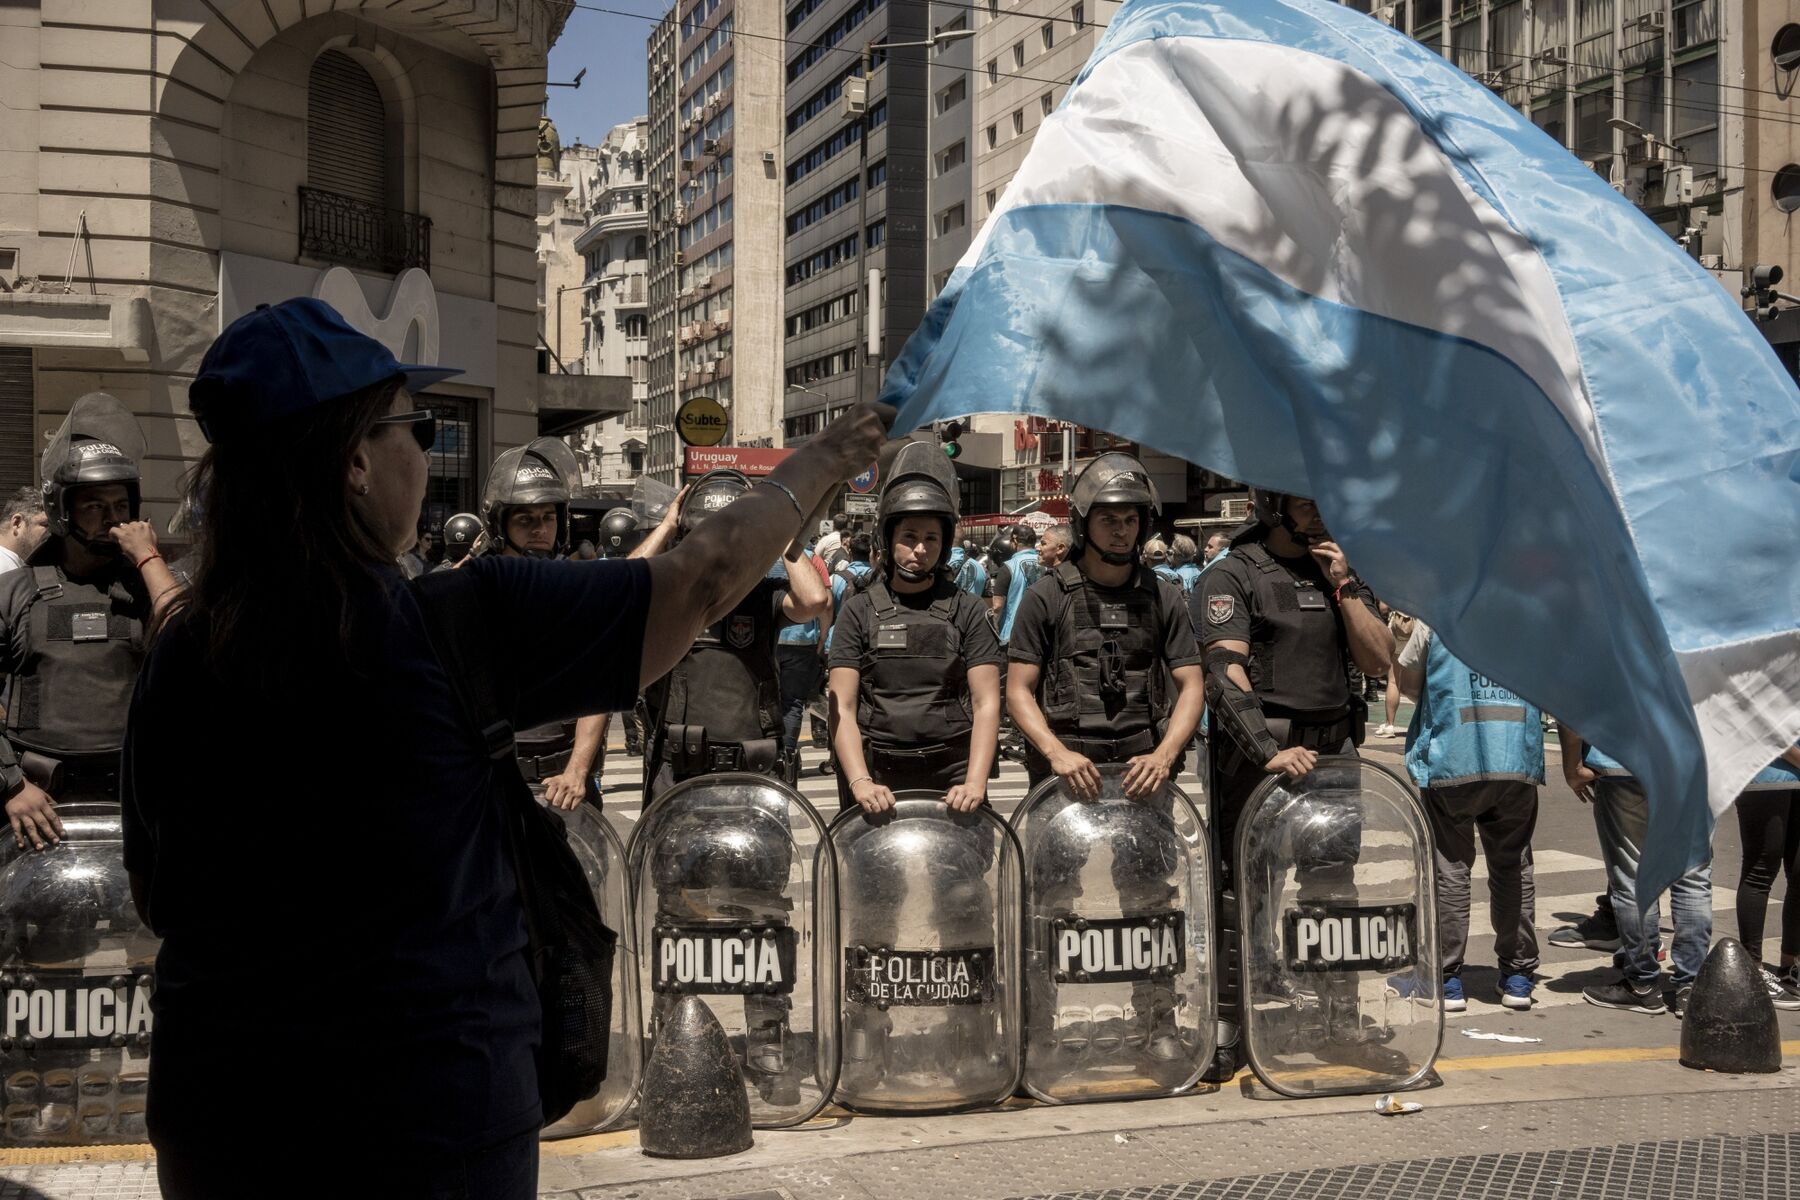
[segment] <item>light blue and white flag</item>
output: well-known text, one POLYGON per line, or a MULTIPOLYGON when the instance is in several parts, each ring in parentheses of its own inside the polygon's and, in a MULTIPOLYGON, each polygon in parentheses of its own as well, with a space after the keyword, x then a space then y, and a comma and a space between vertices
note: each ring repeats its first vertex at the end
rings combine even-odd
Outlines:
POLYGON ((1656 835, 1643 863, 1647 883, 1657 886, 1706 853, 1713 818, 1800 730, 1800 394, 1732 296, 1591 170, 1446 60, 1365 15, 1323 0, 1128 1, 888 377, 884 398, 902 407, 899 428, 980 411, 1033 412, 1108 430, 1242 480, 1314 498, 1354 566, 1390 604, 1423 617, 1458 657, 1562 719, 1628 764, 1648 786, 1656 835))

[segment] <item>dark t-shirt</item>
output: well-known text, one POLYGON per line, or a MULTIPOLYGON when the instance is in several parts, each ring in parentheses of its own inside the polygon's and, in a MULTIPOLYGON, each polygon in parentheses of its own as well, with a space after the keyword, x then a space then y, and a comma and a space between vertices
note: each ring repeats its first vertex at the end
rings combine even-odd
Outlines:
MULTIPOLYGON (((1056 648, 1057 622, 1067 595, 1052 571, 1031 585, 1020 600, 1007 651, 1009 660, 1045 667, 1050 654, 1073 655, 1073 650, 1056 648)), ((1201 660, 1188 613, 1179 589, 1165 581, 1155 579, 1157 621, 1163 661, 1168 670, 1198 664, 1201 660)), ((1153 721, 1148 708, 1132 707, 1111 715, 1083 706, 1078 731, 1081 735, 1112 739, 1127 737, 1152 727, 1153 721)), ((1121 588, 1105 587, 1088 580, 1087 585, 1095 604, 1126 603, 1140 586, 1139 567, 1121 588)), ((1043 704, 1048 671, 1039 677, 1038 700, 1043 704)))
MULTIPOLYGON (((863 735, 886 745, 928 745, 965 736, 973 723, 959 705, 954 713, 946 705, 934 703, 939 694, 934 688, 911 696, 889 697, 891 706, 919 714, 904 730, 863 729, 863 735)), ((872 594, 862 591, 847 599, 836 622, 829 666, 862 670, 867 661, 877 621, 872 594)), ((949 622, 956 628, 964 669, 985 665, 998 665, 1004 660, 984 602, 957 590, 949 622)), ((929 608, 935 599, 934 590, 911 594, 894 591, 894 599, 903 607, 917 612, 929 608)))
MULTIPOLYGON (((1347 709, 1350 697, 1345 668, 1346 641, 1332 586, 1311 554, 1293 558, 1270 555, 1279 573, 1265 574, 1244 553, 1235 550, 1204 572, 1192 597, 1194 624, 1205 646, 1226 639, 1268 645, 1267 655, 1278 665, 1271 675, 1254 660, 1249 673, 1257 695, 1273 715, 1313 715, 1335 719, 1347 709)), ((1372 598, 1364 593, 1363 602, 1379 615, 1372 598)))
MULTIPOLYGON (((526 937, 515 875, 504 853, 489 760, 469 729, 425 636, 422 612, 394 569, 354 601, 366 619, 354 676, 337 656, 319 655, 317 672, 281 679, 280 690, 226 688, 210 670, 200 639, 177 620, 155 643, 133 699, 123 768, 126 866, 147 880, 153 928, 160 935, 148 1119, 159 1140, 196 1149, 329 1120, 334 1137, 376 1136, 399 1153, 470 1149, 528 1130, 540 1121, 533 1057, 539 1038, 539 1004, 523 958, 526 937)), ((650 585, 643 561, 569 563, 493 556, 468 564, 511 675, 514 728, 631 705, 636 691, 650 585)))
POLYGON ((1005 599, 1009 594, 1012 575, 1011 567, 1005 562, 992 564, 985 587, 984 595, 988 598, 996 598, 1005 599))

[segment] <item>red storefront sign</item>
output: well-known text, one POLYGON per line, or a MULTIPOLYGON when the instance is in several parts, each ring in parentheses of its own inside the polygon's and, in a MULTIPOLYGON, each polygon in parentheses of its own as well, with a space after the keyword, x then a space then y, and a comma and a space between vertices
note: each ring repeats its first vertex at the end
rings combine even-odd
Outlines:
POLYGON ((695 477, 716 469, 732 469, 753 477, 767 475, 793 451, 782 448, 737 447, 728 446, 710 447, 690 446, 686 448, 684 470, 687 476, 695 477))

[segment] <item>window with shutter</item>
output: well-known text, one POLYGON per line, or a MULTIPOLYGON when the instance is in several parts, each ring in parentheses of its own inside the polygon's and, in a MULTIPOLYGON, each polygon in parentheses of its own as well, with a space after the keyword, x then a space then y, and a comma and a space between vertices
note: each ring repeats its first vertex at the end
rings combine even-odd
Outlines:
POLYGON ((32 349, 26 348, 0 348, 0 502, 19 488, 33 483, 37 464, 34 455, 33 417, 34 397, 32 349))
POLYGON ((399 199, 388 195, 390 153, 385 108, 377 85, 366 69, 351 56, 338 50, 326 50, 315 59, 309 78, 308 103, 308 185, 376 205, 391 206, 399 199))

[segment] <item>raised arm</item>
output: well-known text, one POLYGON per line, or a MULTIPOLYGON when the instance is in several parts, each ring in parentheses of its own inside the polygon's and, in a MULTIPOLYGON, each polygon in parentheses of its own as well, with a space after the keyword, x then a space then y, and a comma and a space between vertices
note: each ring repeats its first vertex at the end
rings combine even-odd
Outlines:
POLYGON ((640 670, 640 684, 649 685, 673 668, 703 629, 723 616, 764 577, 769 563, 782 556, 804 522, 834 488, 867 468, 876 458, 895 411, 891 407, 871 404, 855 407, 779 465, 773 474, 693 530, 673 550, 650 559, 651 597, 640 670))

